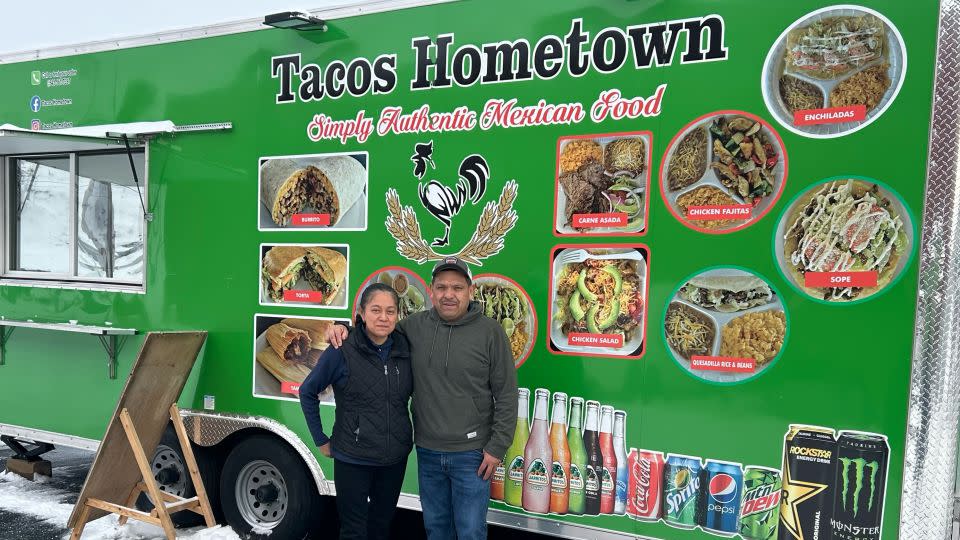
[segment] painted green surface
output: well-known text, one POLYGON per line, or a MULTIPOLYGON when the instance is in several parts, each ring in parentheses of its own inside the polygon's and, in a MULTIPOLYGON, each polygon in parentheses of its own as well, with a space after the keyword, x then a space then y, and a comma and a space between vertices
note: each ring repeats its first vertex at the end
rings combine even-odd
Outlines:
MULTIPOLYGON (((419 208, 410 157, 414 143, 434 139, 435 177, 453 184, 460 159, 474 151, 486 156, 492 171, 488 201, 511 179, 519 181, 518 226, 508 234, 504 250, 478 270, 511 276, 532 295, 540 323, 533 354, 518 371, 520 385, 593 398, 627 411, 627 446, 779 468, 784 434, 792 422, 885 433, 890 437, 891 459, 884 525, 885 538, 896 538, 917 280, 915 259, 890 292, 855 306, 824 305, 797 294, 778 273, 769 242, 784 204, 810 184, 834 175, 853 174, 877 178, 898 190, 918 221, 922 210, 936 30, 936 2, 865 1, 893 21, 905 39, 909 64, 906 80, 894 104, 868 128, 832 141, 800 137, 777 125, 763 103, 759 82, 764 58, 781 31, 802 15, 826 5, 820 2, 677 1, 517 2, 495 0, 434 6, 334 21, 328 34, 268 30, 193 41, 0 66, 0 120, 27 127, 33 118, 79 125, 167 119, 182 124, 231 120, 233 131, 162 137, 150 145, 149 204, 157 219, 148 226, 147 294, 143 295, 12 287, 0 287, 0 314, 10 318, 105 323, 144 330, 204 329, 210 336, 180 405, 201 409, 204 395, 216 396, 216 410, 266 416, 287 424, 312 447, 298 403, 251 397, 253 313, 346 317, 349 311, 259 307, 257 249, 262 242, 351 243, 350 281, 354 287, 379 266, 416 266, 396 253, 393 241, 383 228, 386 188, 396 186, 404 203, 419 208), (642 360, 557 356, 547 352, 549 251, 554 244, 571 242, 551 235, 556 142, 563 135, 649 130, 654 134, 648 234, 638 240, 650 247, 653 264, 647 302, 647 351, 642 360), (410 38, 455 32, 457 45, 566 34, 572 18, 584 17, 586 31, 712 14, 724 16, 728 61, 637 70, 628 65, 615 74, 573 78, 564 73, 553 80, 410 92, 414 56, 410 38), (705 235, 684 227, 669 214, 659 196, 656 176, 668 140, 690 120, 720 109, 739 109, 764 117, 778 129, 789 155, 789 176, 781 200, 761 222, 731 235, 705 235), (685 276, 714 265, 737 265, 757 270, 783 293, 791 324, 788 348, 769 372, 749 383, 731 386, 707 385, 681 372, 658 335, 667 297, 685 276), (304 131, 313 113, 352 119, 361 108, 374 118, 385 105, 448 111, 462 104, 479 110, 489 98, 592 103, 603 89, 618 87, 628 96, 647 96, 662 82, 669 86, 658 118, 560 126, 371 138, 365 143, 309 142, 304 131), (368 232, 257 232, 257 158, 262 156, 356 150, 371 153, 368 232), (270 56, 298 52, 306 63, 397 53, 398 86, 391 94, 276 106, 276 83, 270 76, 270 56), (72 85, 51 89, 30 85, 30 71, 77 68, 72 85), (72 97, 75 105, 29 112, 28 101, 35 92, 46 98, 72 97)), ((15 332, 0 370, 0 422, 100 438, 124 379, 107 380, 104 352, 94 338, 23 329, 15 332)), ((562 519, 616 530, 670 538, 707 537, 703 532, 686 532, 612 516, 562 519)), ((459 247, 467 241, 482 207, 467 205, 454 225, 450 243, 459 247)), ((127 372, 141 340, 133 338, 122 352, 119 373, 127 372)), ((424 238, 440 236, 441 225, 420 210, 424 238)), ((404 490, 415 493, 416 475, 412 460, 404 490)), ((333 475, 329 460, 320 458, 326 474, 333 475)), ((332 423, 332 409, 324 408, 324 421, 332 423)), ((416 269, 426 279, 428 266, 416 269)))

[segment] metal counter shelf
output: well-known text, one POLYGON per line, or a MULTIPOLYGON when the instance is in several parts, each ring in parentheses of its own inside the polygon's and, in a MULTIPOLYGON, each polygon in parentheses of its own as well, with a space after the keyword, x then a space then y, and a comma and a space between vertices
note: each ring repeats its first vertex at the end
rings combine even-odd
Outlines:
POLYGON ((106 326, 83 325, 66 322, 36 322, 29 320, 18 320, 1 318, 0 323, 0 366, 5 364, 7 342, 16 328, 27 328, 85 334, 98 337, 108 356, 108 375, 110 379, 116 379, 117 355, 128 337, 138 333, 137 329, 106 326))

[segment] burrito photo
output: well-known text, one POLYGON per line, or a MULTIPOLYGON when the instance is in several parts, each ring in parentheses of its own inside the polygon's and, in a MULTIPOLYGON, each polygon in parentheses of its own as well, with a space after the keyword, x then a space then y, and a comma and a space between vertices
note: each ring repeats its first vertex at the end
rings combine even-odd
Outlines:
POLYGON ((735 312, 766 304, 772 301, 774 294, 768 284, 755 276, 747 275, 730 275, 728 276, 699 276, 692 279, 681 288, 678 294, 680 298, 702 307, 722 312, 735 312))
POLYGON ((267 160, 260 168, 260 195, 262 204, 269 211, 273 224, 283 227, 289 224, 292 215, 306 212, 310 213, 329 214, 330 226, 335 226, 340 220, 363 195, 367 180, 366 168, 351 156, 330 156, 312 159, 308 158, 276 158, 267 160))

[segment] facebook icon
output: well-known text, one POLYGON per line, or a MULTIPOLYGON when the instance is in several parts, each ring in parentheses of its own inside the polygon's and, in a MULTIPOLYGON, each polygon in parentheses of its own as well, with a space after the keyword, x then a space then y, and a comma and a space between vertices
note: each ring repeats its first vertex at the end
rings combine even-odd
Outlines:
POLYGON ((30 108, 32 112, 39 112, 41 108, 41 101, 39 96, 35 95, 30 100, 30 108))

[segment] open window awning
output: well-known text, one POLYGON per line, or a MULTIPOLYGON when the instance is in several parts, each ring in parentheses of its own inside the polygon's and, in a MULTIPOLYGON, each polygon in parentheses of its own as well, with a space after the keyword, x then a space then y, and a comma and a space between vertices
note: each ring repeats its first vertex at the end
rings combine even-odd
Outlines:
POLYGON ((0 124, 0 155, 61 153, 111 149, 124 150, 129 146, 141 146, 151 137, 159 135, 198 131, 230 130, 233 123, 227 122, 178 126, 169 120, 161 121, 108 124, 49 130, 34 130, 26 129, 10 124, 0 124))

